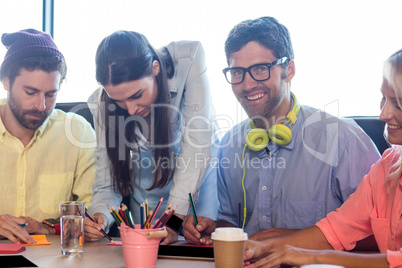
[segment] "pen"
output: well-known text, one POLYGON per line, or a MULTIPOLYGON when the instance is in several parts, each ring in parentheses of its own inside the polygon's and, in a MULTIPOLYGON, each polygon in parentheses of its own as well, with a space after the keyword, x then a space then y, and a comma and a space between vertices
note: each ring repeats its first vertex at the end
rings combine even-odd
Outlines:
MULTIPOLYGON (((198 225, 198 222, 196 213, 192 197, 191 193, 189 193, 189 197, 191 206, 193 213, 194 218, 196 226, 198 225)), ((202 238, 201 236, 200 241, 202 244, 202 238)))
POLYGON ((30 224, 28 223, 22 223, 24 224, 19 224, 19 226, 24 227, 28 226, 30 224))
MULTIPOLYGON (((100 230, 103 235, 112 243, 114 243, 114 241, 107 235, 105 231, 101 228, 100 230)), ((85 213, 86 217, 87 217, 93 222, 95 222, 89 215, 86 211, 85 213)))

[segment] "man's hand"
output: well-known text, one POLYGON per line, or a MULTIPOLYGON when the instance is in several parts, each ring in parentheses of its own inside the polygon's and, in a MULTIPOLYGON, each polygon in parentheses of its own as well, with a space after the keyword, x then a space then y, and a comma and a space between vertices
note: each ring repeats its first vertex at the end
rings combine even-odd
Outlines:
POLYGON ((0 215, 0 237, 8 239, 14 243, 20 243, 19 239, 26 243, 36 243, 36 241, 28 234, 27 230, 24 229, 27 227, 21 227, 20 224, 28 223, 24 220, 25 219, 15 217, 11 215, 7 214, 2 214, 4 215, 0 215))
POLYGON ((103 237, 105 237, 104 236, 100 230, 105 228, 109 224, 108 222, 108 218, 102 213, 97 213, 92 216, 93 221, 86 217, 84 221, 84 228, 85 232, 84 233, 86 242, 87 241, 97 241, 103 237))
POLYGON ((216 226, 215 222, 211 219, 206 217, 201 216, 197 216, 198 223, 196 227, 195 224, 194 215, 187 215, 183 223, 183 234, 188 243, 193 244, 203 244, 207 245, 212 244, 211 233, 215 230, 216 226))
POLYGON ((25 228, 26 231, 30 234, 55 234, 55 229, 50 227, 35 220, 29 217, 23 217, 23 216, 19 218, 26 220, 27 225, 25 228))
POLYGON ((270 238, 281 236, 293 233, 298 230, 292 229, 274 228, 271 228, 255 233, 251 236, 248 238, 251 240, 261 241, 266 240, 270 238))

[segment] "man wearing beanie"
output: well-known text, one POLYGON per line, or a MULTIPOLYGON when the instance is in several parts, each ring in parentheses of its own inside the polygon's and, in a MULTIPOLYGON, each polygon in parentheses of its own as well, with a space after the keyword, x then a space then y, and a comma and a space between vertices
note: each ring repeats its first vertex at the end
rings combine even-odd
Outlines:
POLYGON ((48 34, 32 29, 21 30, 21 31, 2 35, 1 40, 8 50, 0 68, 0 79, 7 94, 7 99, 0 101, 0 182, 2 186, 0 197, 0 238, 6 238, 15 243, 20 239, 29 243, 35 242, 29 234, 57 234, 59 229, 50 227, 41 223, 45 219, 59 219, 59 213, 58 204, 62 201, 73 200, 84 201, 88 206, 91 196, 92 185, 95 179, 95 165, 94 152, 95 134, 89 123, 83 118, 75 114, 65 113, 54 108, 56 103, 56 98, 62 82, 65 78, 67 69, 64 57, 48 34), (27 223, 24 228, 19 225, 27 223))

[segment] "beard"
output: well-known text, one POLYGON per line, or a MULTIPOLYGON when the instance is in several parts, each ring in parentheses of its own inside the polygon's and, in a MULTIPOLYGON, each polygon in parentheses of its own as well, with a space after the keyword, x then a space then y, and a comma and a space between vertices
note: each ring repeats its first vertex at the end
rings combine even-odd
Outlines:
POLYGON ((50 114, 52 112, 53 108, 48 111, 44 110, 46 111, 41 112, 37 110, 25 110, 23 109, 21 104, 14 96, 10 90, 10 98, 8 103, 11 111, 19 123, 25 128, 31 130, 35 130, 39 128, 47 118, 50 114), (41 118, 37 119, 29 118, 28 115, 33 115, 41 118))
MULTIPOLYGON (((263 103, 255 104, 246 100, 240 100, 241 105, 246 112, 249 118, 257 119, 258 118, 263 119, 263 118, 267 119, 273 116, 273 115, 278 108, 283 99, 286 92, 284 85, 284 83, 280 83, 282 84, 277 88, 270 89, 262 85, 259 86, 258 90, 265 92, 267 100, 263 103)), ((279 118, 274 120, 276 121, 284 118, 279 118)))

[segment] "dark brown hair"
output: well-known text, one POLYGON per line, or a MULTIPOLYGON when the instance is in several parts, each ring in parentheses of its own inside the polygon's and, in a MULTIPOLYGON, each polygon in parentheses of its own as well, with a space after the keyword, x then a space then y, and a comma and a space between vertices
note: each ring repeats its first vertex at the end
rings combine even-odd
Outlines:
MULTIPOLYGON (((96 79, 102 85, 117 85, 121 83, 141 79, 152 75, 153 69, 153 61, 157 60, 160 64, 160 71, 156 78, 158 93, 155 104, 169 104, 170 94, 168 87, 166 70, 170 70, 169 77, 173 75, 170 71, 174 70, 173 66, 166 66, 166 64, 172 65, 173 63, 167 51, 162 55, 151 46, 145 36, 136 32, 126 31, 117 31, 104 39, 98 47, 96 57, 96 79)), ((134 193, 134 182, 136 178, 141 178, 141 168, 139 164, 139 174, 136 173, 131 161, 131 154, 136 153, 140 155, 140 147, 135 135, 135 129, 138 125, 138 117, 129 115, 127 111, 121 108, 102 90, 100 100, 106 112, 102 115, 106 133, 106 144, 108 156, 112 165, 111 172, 114 190, 124 196, 134 193), (123 130, 121 124, 122 118, 126 124, 123 130)), ((172 178, 174 171, 174 164, 173 155, 169 147, 171 139, 170 117, 167 107, 163 106, 153 110, 151 115, 154 121, 153 136, 153 144, 157 145, 153 151, 153 156, 155 167, 154 180, 152 184, 147 190, 165 187, 172 178)))

